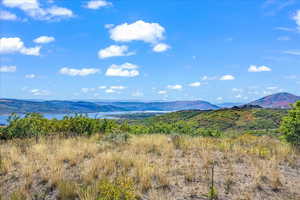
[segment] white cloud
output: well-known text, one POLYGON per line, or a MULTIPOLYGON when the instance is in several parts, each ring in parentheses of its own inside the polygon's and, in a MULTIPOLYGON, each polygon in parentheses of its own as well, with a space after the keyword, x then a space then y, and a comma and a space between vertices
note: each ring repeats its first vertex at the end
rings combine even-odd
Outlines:
POLYGON ((110 29, 114 27, 114 24, 106 24, 103 26, 107 29, 110 29))
POLYGON ((0 66, 0 72, 15 72, 17 68, 16 66, 0 66))
POLYGON ((0 11, 0 20, 3 20, 14 21, 18 19, 16 15, 10 12, 6 11, 2 10, 4 11, 0 11))
POLYGON ((236 88, 232 88, 232 91, 235 92, 243 92, 243 89, 236 88))
POLYGON ((45 20, 58 19, 72 17, 74 13, 70 10, 66 8, 56 6, 52 6, 52 7, 46 9, 41 7, 38 0, 3 0, 2 3, 5 6, 11 8, 18 8, 25 12, 27 15, 35 19, 40 20, 45 20))
POLYGON ((219 97, 215 100, 222 101, 223 99, 223 97, 219 97))
POLYGON ((63 68, 61 68, 59 72, 60 74, 72 76, 85 76, 97 73, 99 72, 99 69, 93 68, 88 68, 76 69, 65 67, 63 68))
POLYGON ((125 63, 121 65, 116 65, 114 64, 109 67, 106 72, 106 76, 112 76, 129 77, 134 77, 139 75, 139 71, 136 69, 140 68, 136 65, 129 63, 125 63))
POLYGON ((38 56, 40 55, 40 51, 41 47, 34 47, 32 48, 25 48, 21 49, 20 53, 21 52, 23 54, 27 55, 38 56))
POLYGON ((279 88, 275 86, 271 86, 269 87, 265 88, 268 90, 277 90, 279 88))
POLYGON ((25 47, 23 42, 20 38, 16 37, 12 38, 8 38, 2 37, 4 38, 0 38, 0 54, 19 53, 27 55, 39 56, 40 54, 40 48, 42 47, 35 47, 29 48, 25 47))
POLYGON ((98 86, 98 89, 106 89, 108 87, 106 86, 98 86))
POLYGON ((157 94, 167 94, 167 91, 163 90, 161 90, 157 92, 159 93, 157 94))
POLYGON ((271 71, 271 68, 268 67, 263 65, 264 66, 261 66, 257 67, 256 65, 252 65, 248 68, 248 72, 267 72, 271 71))
POLYGON ((215 76, 210 76, 212 77, 207 76, 203 76, 201 79, 201 80, 206 81, 212 80, 216 80, 218 78, 215 76))
POLYGON ((284 51, 283 53, 291 55, 295 55, 299 56, 300 54, 300 50, 286 50, 288 51, 284 51))
POLYGON ((31 79, 36 78, 36 75, 34 74, 28 74, 24 76, 26 77, 25 78, 31 79))
POLYGON ((87 3, 85 6, 86 8, 93 9, 98 9, 104 7, 111 6, 112 4, 112 3, 105 0, 92 0, 88 2, 87 3))
POLYGON ((222 80, 233 80, 236 78, 232 75, 224 75, 219 79, 222 80))
POLYGON ((201 83, 199 82, 192 82, 194 83, 190 83, 189 86, 192 87, 197 87, 201 86, 201 83))
POLYGON ((32 95, 37 96, 47 96, 51 94, 50 92, 46 90, 37 89, 33 89, 29 91, 32 95))
POLYGON ((124 86, 111 86, 104 91, 107 93, 120 93, 120 90, 123 90, 127 88, 124 86))
POLYGON ((293 28, 283 27, 277 27, 274 29, 278 30, 290 32, 294 32, 295 30, 293 28))
POLYGON ((177 84, 175 85, 168 85, 167 88, 170 89, 177 90, 181 90, 183 88, 182 85, 177 84))
POLYGON ((164 43, 158 43, 160 44, 156 44, 153 48, 153 51, 156 52, 163 52, 169 49, 170 47, 170 46, 164 43))
POLYGON ((136 40, 143 41, 149 43, 155 43, 159 41, 160 40, 164 39, 164 35, 165 29, 160 24, 156 23, 148 23, 141 20, 140 20, 131 24, 125 23, 114 27, 114 28, 110 29, 110 38, 115 41, 122 42, 128 42, 136 40))
POLYGON ((300 32, 300 10, 297 10, 297 12, 293 17, 293 18, 295 21, 298 27, 297 28, 300 32))
POLYGON ((242 98, 242 96, 243 95, 239 94, 234 97, 238 98, 242 98))
POLYGON ((134 55, 134 52, 128 52, 128 46, 124 45, 120 46, 116 45, 112 45, 108 47, 99 51, 98 53, 98 57, 102 59, 111 57, 120 56, 127 56, 134 55))
POLYGON ((81 88, 81 92, 85 93, 92 92, 96 90, 95 88, 81 88))
POLYGON ((46 36, 41 36, 35 39, 34 40, 35 43, 42 43, 40 44, 49 43, 55 41, 55 38, 54 37, 46 36))
POLYGON ((110 86, 110 89, 117 90, 123 90, 127 88, 124 86, 110 86))
POLYGON ((105 92, 108 93, 115 93, 116 91, 112 89, 108 88, 110 89, 106 89, 105 92))
POLYGON ((50 15, 54 17, 54 16, 61 17, 71 17, 73 16, 73 12, 70 10, 66 8, 54 6, 55 7, 52 7, 48 9, 47 10, 47 11, 50 15))

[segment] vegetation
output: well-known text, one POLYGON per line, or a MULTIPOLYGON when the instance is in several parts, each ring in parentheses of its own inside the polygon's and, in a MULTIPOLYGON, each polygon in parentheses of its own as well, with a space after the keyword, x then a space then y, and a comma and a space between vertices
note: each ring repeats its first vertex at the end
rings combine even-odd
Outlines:
POLYGON ((299 148, 294 144, 299 144, 299 130, 300 102, 297 102, 290 111, 269 109, 226 109, 215 111, 182 111, 136 120, 124 120, 92 119, 84 115, 65 116, 62 120, 44 118, 42 115, 34 113, 27 114, 23 117, 14 114, 10 116, 8 126, 0 128, 0 137, 5 140, 0 140, 0 186, 0 199, 48 199, 111 200, 136 200, 140 199, 159 200, 189 199, 196 198, 203 199, 300 199, 300 179, 299 175, 300 163, 299 148), (280 141, 277 137, 280 129, 284 138, 292 144, 280 141))
POLYGON ((76 137, 62 138, 58 136, 50 137, 41 137, 37 143, 34 138, 16 139, 9 140, 0 144, 1 161, 0 182, 0 193, 3 199, 43 199, 116 200, 135 200, 139 199, 160 200, 190 199, 194 198, 205 199, 262 199, 270 200, 283 199, 299 199, 300 195, 299 168, 300 158, 299 154, 293 146, 268 136, 243 135, 238 137, 232 138, 194 137, 180 135, 133 135, 124 142, 115 143, 114 140, 106 140, 105 136, 96 134, 90 137, 76 137), (213 188, 212 185, 212 163, 214 164, 213 188))
POLYGON ((78 136, 90 136, 97 133, 108 134, 114 133, 147 134, 181 134, 193 136, 198 136, 219 137, 237 135, 245 133, 260 135, 269 134, 273 135, 278 134, 278 130, 282 117, 287 114, 287 110, 271 109, 223 109, 215 111, 202 111, 196 110, 175 112, 136 120, 124 120, 94 119, 90 118, 86 115, 65 116, 62 120, 52 119, 45 119, 42 115, 34 113, 27 114, 22 118, 15 114, 10 116, 8 126, 0 128, 0 137, 6 139, 18 138, 39 137, 43 135, 78 136))
POLYGON ((284 134, 284 138, 289 142, 296 145, 300 145, 300 101, 299 101, 294 104, 286 117, 285 116, 280 127, 280 129, 284 134))

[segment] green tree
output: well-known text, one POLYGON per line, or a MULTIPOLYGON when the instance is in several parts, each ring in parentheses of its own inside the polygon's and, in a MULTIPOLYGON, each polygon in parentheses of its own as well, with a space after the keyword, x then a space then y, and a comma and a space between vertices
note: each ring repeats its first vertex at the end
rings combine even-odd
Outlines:
POLYGON ((291 110, 289 111, 288 115, 284 117, 281 123, 280 129, 283 134, 284 132, 284 136, 287 141, 291 143, 296 145, 300 145, 300 100, 293 105, 291 110))

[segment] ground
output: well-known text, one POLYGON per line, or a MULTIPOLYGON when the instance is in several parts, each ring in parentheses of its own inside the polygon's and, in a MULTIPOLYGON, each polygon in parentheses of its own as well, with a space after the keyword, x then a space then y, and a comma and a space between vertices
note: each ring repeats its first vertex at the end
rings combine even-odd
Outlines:
POLYGON ((2 142, 0 146, 1 159, 0 166, 0 193, 3 199, 57 199, 110 200, 123 199, 129 200, 133 199, 152 200, 203 200, 208 199, 212 180, 212 168, 214 168, 214 186, 218 199, 225 200, 271 200, 300 199, 300 154, 297 149, 274 138, 263 136, 244 135, 234 138, 225 138, 219 139, 215 138, 176 136, 152 134, 154 135, 132 136, 128 139, 112 138, 106 139, 102 136, 67 138, 50 137, 42 138, 38 141, 34 139, 18 139, 2 142), (122 193, 123 197, 117 195, 122 193))

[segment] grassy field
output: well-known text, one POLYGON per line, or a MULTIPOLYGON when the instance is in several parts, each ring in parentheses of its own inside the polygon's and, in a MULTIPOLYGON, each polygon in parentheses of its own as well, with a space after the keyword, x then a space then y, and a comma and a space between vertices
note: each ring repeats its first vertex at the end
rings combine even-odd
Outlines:
POLYGON ((1 159, 0 164, 0 193, 3 199, 21 200, 26 199, 58 199, 69 200, 73 199, 88 200, 132 200, 136 199, 151 200, 170 200, 223 199, 249 200, 253 199, 276 200, 295 200, 300 199, 300 153, 290 145, 268 136, 243 135, 233 138, 224 138, 196 137, 152 134, 120 138, 108 137, 97 135, 89 137, 58 138, 57 136, 42 138, 37 142, 33 139, 13 139, 0 144, 1 159), (212 167, 214 173, 212 186, 212 167))

